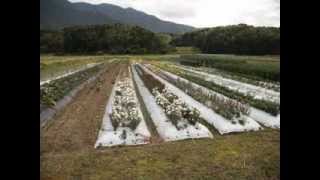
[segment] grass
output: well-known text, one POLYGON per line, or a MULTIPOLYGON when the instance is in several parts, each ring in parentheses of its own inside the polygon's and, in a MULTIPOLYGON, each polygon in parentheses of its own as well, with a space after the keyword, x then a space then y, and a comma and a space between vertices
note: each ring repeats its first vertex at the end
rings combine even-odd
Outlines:
POLYGON ((177 47, 175 48, 176 52, 175 50, 174 54, 196 54, 201 52, 198 48, 186 46, 187 47, 177 47))
POLYGON ((155 180, 160 179, 231 179, 253 179, 257 180, 268 179, 280 179, 280 135, 279 131, 273 130, 263 130, 265 131, 243 133, 223 136, 215 135, 215 139, 207 139, 189 140, 170 142, 154 145, 148 145, 133 147, 124 147, 110 148, 99 151, 93 150, 71 152, 55 154, 45 154, 41 156, 41 179, 89 179, 93 180, 97 179, 151 179, 155 180))
POLYGON ((272 57, 258 56, 246 56, 224 55, 181 55, 180 63, 184 65, 199 66, 211 67, 226 71, 231 72, 235 74, 256 80, 264 80, 280 82, 280 60, 276 58, 272 57))
POLYGON ((60 56, 44 55, 40 57, 40 78, 41 80, 45 80, 55 76, 61 75, 67 72, 67 71, 71 71, 79 69, 85 66, 86 64, 93 63, 105 62, 114 59, 110 56, 60 56))

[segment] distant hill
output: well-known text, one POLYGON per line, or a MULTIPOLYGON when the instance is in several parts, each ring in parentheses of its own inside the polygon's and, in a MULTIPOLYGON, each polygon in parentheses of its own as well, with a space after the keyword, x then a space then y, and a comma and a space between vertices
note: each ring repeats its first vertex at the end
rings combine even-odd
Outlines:
POLYGON ((104 24, 115 23, 115 21, 108 17, 98 13, 92 12, 84 12, 76 9, 73 4, 66 0, 40 0, 40 29, 57 29, 70 26, 79 25, 83 25, 104 24))
POLYGON ((95 5, 87 3, 71 3, 66 0, 40 0, 40 29, 57 29, 70 26, 77 25, 107 24, 114 23, 121 23, 125 24, 136 25, 145 28, 154 32, 178 33, 182 33, 191 31, 195 29, 194 27, 161 20, 153 15, 149 15, 143 12, 130 8, 123 8, 115 5, 109 4, 103 4, 95 5))

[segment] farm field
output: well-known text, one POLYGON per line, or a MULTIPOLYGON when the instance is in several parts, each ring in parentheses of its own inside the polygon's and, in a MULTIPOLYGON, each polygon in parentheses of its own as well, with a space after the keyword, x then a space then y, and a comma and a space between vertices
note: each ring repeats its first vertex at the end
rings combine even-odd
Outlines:
POLYGON ((280 82, 279 57, 269 56, 198 55, 133 55, 119 56, 115 55, 87 56, 52 56, 48 55, 41 57, 40 102, 40 110, 55 109, 55 113, 41 129, 40 170, 42 179, 280 179, 280 82), (66 97, 70 97, 64 107, 57 110, 66 97))

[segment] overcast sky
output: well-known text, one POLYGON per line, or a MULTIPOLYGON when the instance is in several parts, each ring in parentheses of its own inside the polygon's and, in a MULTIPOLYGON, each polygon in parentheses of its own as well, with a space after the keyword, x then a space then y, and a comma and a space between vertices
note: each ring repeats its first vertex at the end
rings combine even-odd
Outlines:
POLYGON ((145 13, 154 15, 161 19, 178 23, 190 25, 197 27, 208 27, 244 23, 257 26, 280 26, 280 0, 68 0, 72 2, 87 2, 93 4, 108 3, 118 5, 125 8, 130 7, 145 12, 145 13))

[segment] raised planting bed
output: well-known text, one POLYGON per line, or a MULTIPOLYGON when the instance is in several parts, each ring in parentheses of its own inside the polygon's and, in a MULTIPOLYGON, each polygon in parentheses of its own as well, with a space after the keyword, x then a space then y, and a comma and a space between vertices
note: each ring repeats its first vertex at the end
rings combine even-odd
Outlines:
POLYGON ((163 83, 160 82, 151 75, 144 72, 141 68, 142 67, 137 66, 137 67, 142 73, 141 77, 146 85, 148 89, 156 99, 156 103, 163 108, 166 114, 169 119, 175 126, 178 130, 185 128, 189 125, 187 124, 195 125, 200 119, 198 110, 194 108, 189 108, 187 104, 185 103, 173 93, 168 90, 163 83))
POLYGON ((213 137, 211 133, 205 126, 198 122, 199 118, 198 113, 196 109, 188 106, 182 100, 176 96, 165 87, 165 85, 156 79, 151 75, 145 72, 139 65, 136 64, 132 66, 134 79, 136 83, 145 106, 148 111, 161 138, 165 141, 170 141, 186 139, 193 138, 211 138, 213 137))
POLYGON ((44 80, 40 81, 40 86, 44 85, 42 84, 50 83, 52 81, 68 76, 73 74, 84 70, 98 65, 103 63, 88 63, 90 64, 86 64, 79 67, 75 67, 71 68, 59 73, 60 74, 49 78, 47 78, 44 80))
POLYGON ((278 92, 280 92, 280 83, 278 82, 272 82, 257 80, 247 78, 240 75, 221 70, 215 68, 199 67, 189 66, 179 65, 179 66, 193 70, 197 71, 204 72, 215 75, 220 76, 227 79, 231 79, 237 81, 239 81, 243 83, 249 84, 260 87, 264 88, 278 92))
POLYGON ((269 101, 277 103, 280 103, 280 93, 275 91, 271 90, 261 87, 241 82, 226 78, 223 77, 218 75, 211 74, 204 72, 183 67, 179 66, 175 66, 176 68, 180 68, 188 72, 204 79, 208 81, 214 82, 215 84, 229 88, 230 90, 234 90, 246 95, 250 95, 251 96, 255 99, 269 101))
POLYGON ((223 134, 233 132, 254 131, 262 128, 259 124, 252 119, 246 116, 245 123, 242 124, 238 123, 232 123, 232 121, 228 120, 221 116, 205 105, 199 102, 191 97, 183 91, 167 81, 158 76, 144 66, 141 66, 144 71, 148 74, 152 75, 154 79, 155 79, 164 84, 168 90, 175 94, 177 96, 181 99, 191 108, 197 109, 199 112, 199 117, 215 128, 221 134, 223 134))
POLYGON ((181 78, 167 72, 165 72, 153 66, 148 66, 148 68, 159 76, 166 80, 180 89, 190 96, 194 99, 200 102, 208 107, 218 114, 222 116, 228 120, 232 121, 232 123, 236 123, 245 124, 245 118, 242 117, 249 114, 249 106, 236 101, 214 93, 210 93, 202 87, 197 86, 193 84, 193 83, 181 78))
POLYGON ((140 107, 131 77, 128 69, 121 72, 119 77, 114 86, 108 102, 103 120, 103 123, 99 133, 99 135, 95 145, 96 148, 105 146, 128 145, 134 145, 145 144, 149 143, 150 139, 150 133, 145 123, 140 107))
POLYGON ((259 98, 253 96, 249 93, 244 93, 239 91, 239 89, 230 89, 228 85, 217 84, 214 78, 208 78, 198 73, 191 72, 182 68, 180 68, 176 66, 171 66, 164 64, 155 64, 160 68, 170 72, 178 75, 190 81, 200 85, 208 88, 214 91, 236 100, 243 103, 247 103, 251 106, 266 112, 270 114, 271 115, 276 116, 280 114, 280 99, 276 98, 276 102, 268 100, 262 99, 257 99, 259 98))
POLYGON ((231 121, 233 122, 246 123, 243 121, 243 117, 248 116, 258 122, 267 127, 276 128, 280 128, 280 115, 276 116, 277 117, 270 115, 270 114, 252 107, 250 107, 246 104, 241 103, 227 97, 219 93, 213 91, 207 88, 192 82, 188 80, 176 75, 166 71, 160 69, 150 65, 148 67, 161 77, 180 88, 186 93, 195 99, 213 110, 227 119, 234 118, 239 121, 231 121), (221 107, 221 110, 215 110, 218 107, 212 108, 212 104, 218 104, 215 106, 221 107), (221 113, 221 111, 227 113, 227 116, 221 113), (210 96, 216 97, 213 100, 210 96), (242 116, 240 119, 238 115, 242 116))
POLYGON ((62 99, 65 96, 73 89, 81 84, 99 72, 104 66, 103 64, 100 64, 95 66, 75 73, 68 76, 57 79, 48 83, 43 84, 40 88, 40 112, 43 110, 54 106, 58 100, 62 99))
MULTIPOLYGON (((61 96, 61 98, 57 98, 57 100, 56 101, 52 100, 53 102, 52 104, 42 103, 41 105, 41 99, 40 100, 40 127, 44 127, 50 119, 51 119, 67 105, 69 104, 78 93, 81 90, 87 85, 94 81, 96 81, 97 78, 101 76, 101 74, 105 72, 107 69, 108 68, 101 67, 101 68, 98 72, 94 74, 88 79, 83 82, 79 85, 75 87, 68 92, 67 92, 65 96, 61 96)), ((44 96, 46 94, 41 94, 45 97, 41 97, 43 98, 51 98, 49 97, 44 96)), ((99 80, 96 82, 99 83, 99 80)))

